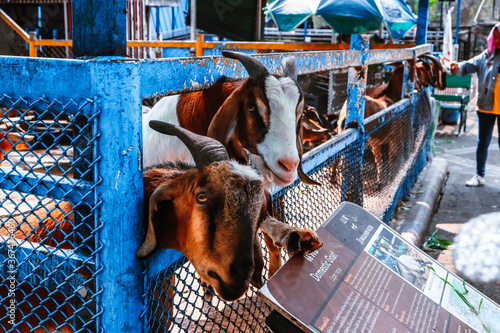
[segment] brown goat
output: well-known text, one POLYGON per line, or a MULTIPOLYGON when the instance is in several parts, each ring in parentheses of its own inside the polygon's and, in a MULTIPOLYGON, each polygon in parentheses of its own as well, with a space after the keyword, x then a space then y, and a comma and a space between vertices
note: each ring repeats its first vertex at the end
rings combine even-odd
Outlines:
POLYGON ((301 130, 302 130, 301 136, 304 149, 308 149, 327 141, 331 138, 334 131, 329 124, 325 125, 328 127, 323 126, 320 116, 314 107, 306 106, 303 112, 301 122, 302 126, 301 130))
MULTIPOLYGON (((365 110, 364 117, 365 119, 401 100, 403 89, 403 83, 404 67, 398 62, 394 71, 389 81, 374 88, 367 90, 365 97, 365 110)), ((446 71, 438 60, 432 55, 426 54, 419 56, 418 60, 413 59, 409 59, 409 73, 408 80, 415 82, 415 89, 419 90, 430 85, 440 89, 444 89, 446 82, 446 71)), ((402 144, 401 142, 396 142, 392 136, 381 136, 376 133, 368 137, 368 145, 371 146, 374 160, 376 167, 376 177, 375 184, 380 184, 384 175, 384 153, 387 152, 388 157, 392 162, 395 158, 394 154, 402 144)), ((347 102, 345 102, 338 119, 337 133, 342 132, 345 128, 345 121, 347 109, 347 102)))
MULTIPOLYGON (((234 161, 230 161, 226 149, 216 140, 197 135, 185 129, 159 121, 151 121, 150 126, 161 133, 177 135, 189 149, 194 157, 198 170, 184 171, 181 178, 179 168, 170 171, 164 166, 151 167, 145 170, 145 200, 149 201, 147 213, 149 217, 146 240, 137 253, 138 258, 142 258, 152 253, 155 248, 173 248, 182 252, 191 262, 204 281, 215 289, 220 296, 227 300, 237 299, 247 290, 250 276, 253 271, 252 282, 255 286, 260 286, 263 260, 256 232, 258 228, 262 228, 267 245, 271 247, 270 274, 274 273, 281 265, 281 257, 273 257, 276 247, 284 247, 293 254, 313 251, 322 245, 314 231, 292 227, 269 216, 264 180, 253 167, 241 165, 234 161), (208 162, 200 159, 207 158, 202 152, 216 149, 210 147, 216 147, 217 158, 224 162, 215 163, 213 156, 208 162), (161 211, 161 207, 170 205, 172 201, 176 210, 161 211), (247 282, 237 288, 237 275, 247 282), (174 179, 170 177, 171 172, 178 176, 174 179), (196 146, 191 142, 198 142, 196 146), (258 269, 254 270, 254 264, 258 269)), ((249 163, 258 168, 264 163, 262 157, 246 152, 246 158, 249 163)))
MULTIPOLYGON (((371 89, 367 89, 365 97, 365 110, 364 117, 365 119, 401 100, 403 89, 403 84, 404 68, 401 63, 396 63, 392 65, 396 67, 389 81, 371 89)), ((446 85, 446 71, 438 60, 433 55, 425 54, 418 57, 418 60, 413 59, 409 59, 409 74, 408 79, 415 83, 415 89, 419 91, 423 88, 430 85, 439 89, 444 89, 446 85)), ((344 103, 343 107, 339 115, 337 126, 337 133, 342 132, 345 128, 345 123, 347 103, 344 103)))

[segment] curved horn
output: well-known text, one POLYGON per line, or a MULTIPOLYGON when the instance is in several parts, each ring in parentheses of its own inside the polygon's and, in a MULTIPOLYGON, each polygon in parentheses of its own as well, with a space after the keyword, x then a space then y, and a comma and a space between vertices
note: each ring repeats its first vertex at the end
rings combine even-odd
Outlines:
POLYGON ((303 171, 302 167, 302 163, 300 161, 298 168, 297 167, 298 175, 299 179, 305 184, 310 185, 316 185, 321 186, 322 184, 308 177, 303 171))
POLYGON ((270 74, 266 67, 260 62, 256 59, 246 54, 237 52, 229 51, 222 51, 222 55, 229 58, 239 60, 243 65, 247 71, 251 79, 255 79, 269 76, 270 74))
POLYGON ((437 71, 434 84, 432 85, 436 84, 436 88, 443 90, 446 88, 446 71, 440 61, 435 57, 429 54, 423 54, 419 56, 430 60, 434 65, 435 70, 437 71))
POLYGON ((321 185, 321 183, 315 181, 308 177, 304 172, 302 168, 303 143, 302 142, 303 135, 302 130, 302 114, 301 116, 298 123, 297 130, 297 136, 296 145, 298 152, 300 160, 297 169, 299 179, 304 183, 308 185, 321 185))
POLYGON ((190 131, 172 124, 155 120, 151 120, 148 125, 156 131, 164 134, 176 136, 185 144, 191 153, 198 169, 202 169, 206 166, 214 162, 230 160, 226 148, 218 141, 208 137, 196 134, 190 131))
POLYGON ((295 57, 287 57, 283 59, 283 65, 282 63, 283 68, 284 76, 292 79, 295 81, 297 81, 298 74, 297 73, 296 61, 295 57))

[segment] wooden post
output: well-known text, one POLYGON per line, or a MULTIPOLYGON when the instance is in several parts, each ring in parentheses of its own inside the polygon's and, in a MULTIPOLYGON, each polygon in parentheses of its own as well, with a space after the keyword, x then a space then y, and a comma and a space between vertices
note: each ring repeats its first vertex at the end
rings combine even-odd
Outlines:
POLYGON ((102 203, 99 208, 98 217, 102 224, 98 238, 102 248, 99 253, 101 270, 97 276, 97 284, 101 291, 99 306, 103 311, 100 317, 101 328, 108 332, 142 332, 143 322, 140 316, 144 308, 143 294, 144 287, 141 262, 134 255, 142 240, 143 179, 141 154, 142 144, 142 127, 140 69, 139 63, 97 60, 91 68, 91 75, 97 96, 96 106, 100 111, 97 131, 100 135, 97 147, 99 156, 98 169, 102 179, 97 191, 102 203))

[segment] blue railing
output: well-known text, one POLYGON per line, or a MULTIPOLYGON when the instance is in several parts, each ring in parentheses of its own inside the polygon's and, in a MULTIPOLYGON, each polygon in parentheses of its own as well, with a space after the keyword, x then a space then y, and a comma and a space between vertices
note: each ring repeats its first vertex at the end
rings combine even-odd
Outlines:
MULTIPOLYGON (((203 292, 189 263, 176 251, 159 251, 146 262, 136 260, 135 253, 143 237, 142 222, 143 191, 141 106, 143 98, 200 90, 209 86, 222 76, 245 78, 246 70, 238 62, 218 57, 167 59, 150 61, 105 57, 89 60, 57 60, 0 56, 0 107, 4 114, 2 118, 3 150, 5 154, 0 171, 1 230, 0 265, 2 274, 0 298, 4 311, 0 313, 0 331, 15 332, 52 327, 81 332, 149 332, 153 326, 174 331, 203 331, 226 330, 255 331, 265 330, 263 318, 269 311, 251 290, 245 300, 227 305, 216 297, 208 308, 203 302, 203 292), (33 211, 44 216, 58 212, 74 224, 67 234, 62 223, 47 230, 40 229, 41 220, 33 216, 33 211), (156 309, 163 307, 167 314, 158 319, 156 309), (164 302, 172 302, 174 310, 170 313, 164 302), (49 239, 58 237, 60 242, 50 243, 49 239), (14 316, 9 307, 11 303, 15 305, 14 316)), ((382 192, 368 188, 362 181, 373 177, 380 184, 380 172, 367 167, 374 155, 373 142, 390 145, 376 137, 383 127, 403 126, 400 135, 410 134, 409 145, 401 148, 404 163, 397 165, 387 182, 397 181, 383 204, 378 201, 375 205, 387 219, 422 151, 425 144, 426 121, 420 122, 418 108, 425 108, 426 92, 414 96, 409 89, 409 96, 357 129, 349 129, 306 154, 303 163, 305 173, 323 183, 321 188, 308 186, 298 182, 286 188, 274 188, 275 212, 285 221, 312 229, 323 222, 344 199, 366 206, 382 192)), ((349 68, 348 97, 349 113, 347 121, 363 124, 363 101, 368 64, 405 60, 430 51, 429 46, 390 50, 367 50, 366 40, 353 41, 353 51, 295 52, 299 74, 349 68)), ((279 74, 282 54, 257 55, 270 71, 279 74)))

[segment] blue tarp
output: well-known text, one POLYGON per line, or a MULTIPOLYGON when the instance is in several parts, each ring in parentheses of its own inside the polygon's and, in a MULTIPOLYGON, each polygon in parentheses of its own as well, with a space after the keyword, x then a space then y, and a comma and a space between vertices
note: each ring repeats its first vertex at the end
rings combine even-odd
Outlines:
POLYGON ((319 5, 315 14, 321 16, 336 32, 348 34, 359 33, 363 33, 379 29, 383 19, 382 14, 374 0, 322 0, 319 5))
POLYGON ((266 12, 276 23, 280 31, 289 31, 293 30, 310 16, 315 15, 322 17, 336 32, 348 34, 357 33, 363 33, 379 29, 384 20, 392 38, 399 39, 415 24, 417 19, 408 6, 403 0, 277 0, 267 5, 266 12))
POLYGON ((312 1, 296 0, 276 0, 268 5, 266 8, 266 13, 270 15, 277 25, 280 31, 291 31, 312 15, 314 10, 312 1))
POLYGON ((392 38, 397 39, 401 38, 412 26, 417 23, 417 18, 407 4, 402 0, 378 0, 387 28, 392 38))

